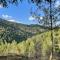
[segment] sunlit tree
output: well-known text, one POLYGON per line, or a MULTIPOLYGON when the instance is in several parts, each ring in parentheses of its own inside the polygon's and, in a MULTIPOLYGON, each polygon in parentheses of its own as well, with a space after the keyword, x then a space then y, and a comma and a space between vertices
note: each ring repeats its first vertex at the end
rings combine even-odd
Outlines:
MULTIPOLYGON (((57 0, 27 0, 28 2, 33 3, 37 6, 37 9, 34 11, 31 12, 33 18, 34 17, 36 21, 37 19, 38 23, 39 23, 39 25, 43 26, 51 30, 51 41, 52 41, 52 56, 53 56, 53 49, 54 49, 54 39, 53 39, 53 30, 54 28, 58 27, 59 24, 58 23, 60 21, 59 19, 60 19, 59 17, 60 17, 60 5, 57 6, 56 2, 57 2, 57 0), (41 13, 44 15, 42 16, 41 13), (43 11, 41 12, 41 11, 43 11), (43 12, 43 13, 42 12, 43 12)), ((9 4, 16 4, 17 5, 18 3, 21 2, 22 0, 0 0, 0 4, 2 7, 8 7, 9 4)), ((52 60, 52 57, 51 60, 52 60)))

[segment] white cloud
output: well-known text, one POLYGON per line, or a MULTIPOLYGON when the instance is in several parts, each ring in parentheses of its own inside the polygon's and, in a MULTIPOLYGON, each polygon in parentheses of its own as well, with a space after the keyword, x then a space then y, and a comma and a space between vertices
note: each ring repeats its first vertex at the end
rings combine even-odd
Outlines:
POLYGON ((2 17, 6 19, 11 18, 13 17, 6 14, 5 16, 3 13, 2 17))
POLYGON ((31 21, 35 20, 35 18, 31 16, 29 18, 30 22, 31 21))
POLYGON ((43 18, 41 15, 40 19, 42 20, 43 18))
MULTIPOLYGON (((37 19, 31 16, 29 18, 30 21, 36 20, 34 19, 37 19)), ((43 18, 41 15, 40 17, 41 21, 43 18)))
POLYGON ((55 23, 57 24, 55 25, 60 25, 60 21, 59 21, 55 23))
POLYGON ((7 19, 5 20, 12 22, 21 23, 23 23, 19 21, 13 18, 13 17, 6 14, 7 15, 4 14, 3 13, 2 18, 7 19))
POLYGON ((4 5, 0 4, 0 8, 3 8, 3 6, 4 5))
POLYGON ((12 22, 16 22, 16 20, 12 19, 8 20, 8 21, 12 22))
POLYGON ((19 23, 23 23, 19 21, 14 19, 7 19, 7 21, 19 23))
POLYGON ((0 4, 0 8, 4 8, 1 6, 0 4))
POLYGON ((56 7, 58 7, 60 5, 60 1, 58 1, 60 0, 56 1, 55 6, 56 7))

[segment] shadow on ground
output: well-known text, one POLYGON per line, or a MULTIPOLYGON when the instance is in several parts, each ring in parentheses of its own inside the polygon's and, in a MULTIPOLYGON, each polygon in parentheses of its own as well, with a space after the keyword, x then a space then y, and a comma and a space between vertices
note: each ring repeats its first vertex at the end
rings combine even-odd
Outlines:
MULTIPOLYGON (((42 57, 44 59, 39 59, 39 57, 35 58, 36 57, 29 57, 29 58, 25 56, 0 56, 0 60, 49 60, 47 56, 47 59, 45 59, 42 57)), ((58 56, 56 58, 56 56, 51 60, 60 60, 60 55, 58 56)))

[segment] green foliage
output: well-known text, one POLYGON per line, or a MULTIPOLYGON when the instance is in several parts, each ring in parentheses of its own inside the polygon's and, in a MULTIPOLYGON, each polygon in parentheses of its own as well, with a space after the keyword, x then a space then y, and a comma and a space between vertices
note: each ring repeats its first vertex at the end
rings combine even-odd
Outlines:
MULTIPOLYGON (((10 43, 6 42, 6 40, 2 41, 4 40, 0 40, 0 55, 10 55, 8 54, 15 55, 21 55, 31 57, 45 56, 44 59, 46 59, 46 55, 48 57, 51 55, 52 47, 51 32, 52 31, 47 31, 49 32, 45 32, 41 34, 31 37, 33 38, 28 38, 28 39, 21 42, 17 43, 18 42, 14 40, 10 43)), ((59 54, 60 52, 60 29, 58 29, 58 31, 53 30, 53 34, 54 40, 53 38, 54 42, 54 48, 53 49, 54 53, 59 54)), ((40 58, 41 60, 41 57, 40 58)))
POLYGON ((42 32, 43 31, 45 30, 38 25, 27 25, 23 24, 19 23, 21 24, 18 23, 10 22, 0 18, 0 39, 5 40, 8 42, 12 42, 12 40, 17 40, 15 41, 20 42, 24 40, 27 40, 27 38, 31 38, 33 36, 42 32))

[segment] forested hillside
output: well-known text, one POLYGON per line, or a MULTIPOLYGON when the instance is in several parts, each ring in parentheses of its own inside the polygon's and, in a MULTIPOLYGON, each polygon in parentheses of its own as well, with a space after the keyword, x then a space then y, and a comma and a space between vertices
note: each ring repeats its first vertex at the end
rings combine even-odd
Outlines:
MULTIPOLYGON (((5 45, 2 41, 1 39, 0 42, 0 49, 1 47, 0 51, 0 55, 2 55, 2 56, 11 54, 16 55, 21 55, 19 56, 23 55, 22 56, 34 57, 36 59, 37 56, 38 58, 38 60, 40 59, 44 60, 42 59, 46 59, 50 60, 50 58, 52 50, 51 51, 52 47, 52 42, 51 37, 51 33, 52 32, 48 31, 46 32, 45 32, 41 34, 31 37, 33 38, 28 38, 25 42, 25 40, 19 43, 18 43, 14 40, 13 39, 12 43, 7 43, 5 40, 5 45)), ((60 29, 55 29, 57 30, 53 30, 54 44, 54 49, 53 47, 54 55, 54 59, 57 60, 59 59, 56 57, 59 57, 60 51, 60 29)))
POLYGON ((38 25, 32 25, 34 24, 30 25, 22 24, 20 23, 10 22, 6 20, 0 18, 0 39, 5 40, 8 42, 12 42, 12 40, 17 40, 15 41, 19 42, 23 40, 27 40, 26 39, 31 37, 37 34, 39 34, 44 31, 44 28, 43 28, 38 25))
MULTIPOLYGON (((20 23, 10 22, 6 20, 0 18, 0 56, 2 56, 15 55, 22 56, 33 57, 33 60, 35 60, 37 56, 38 60, 42 59, 41 60, 47 59, 50 60, 52 51, 52 44, 51 35, 51 31, 46 29, 43 28, 45 27, 42 27, 36 24, 37 25, 32 25, 34 24, 30 25, 22 24, 20 23)), ((53 30, 53 41, 54 41, 53 45, 54 47, 53 46, 54 58, 52 59, 58 60, 58 59, 60 55, 60 28, 56 28, 54 29, 53 30)))

